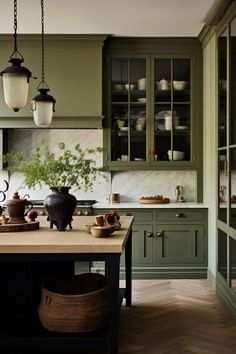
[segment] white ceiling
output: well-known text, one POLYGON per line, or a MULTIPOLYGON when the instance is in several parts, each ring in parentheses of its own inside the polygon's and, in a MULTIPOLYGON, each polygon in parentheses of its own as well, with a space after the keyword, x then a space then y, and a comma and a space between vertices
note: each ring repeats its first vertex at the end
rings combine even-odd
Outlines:
MULTIPOLYGON (((44 0, 45 14, 45 33, 86 34, 110 34, 118 36, 197 36, 200 32, 213 9, 220 3, 226 0, 44 0)), ((18 33, 40 33, 41 29, 40 16, 40 0, 18 0, 18 33)), ((13 0, 0 0, 0 33, 12 33, 13 29, 13 0)))

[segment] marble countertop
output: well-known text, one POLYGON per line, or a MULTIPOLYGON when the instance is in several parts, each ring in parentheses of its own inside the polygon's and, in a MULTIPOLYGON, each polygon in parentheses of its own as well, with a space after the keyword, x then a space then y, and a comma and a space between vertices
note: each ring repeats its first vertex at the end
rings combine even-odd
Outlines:
POLYGON ((177 203, 171 202, 167 204, 141 204, 138 202, 126 202, 116 203, 102 202, 98 202, 92 206, 95 209, 150 209, 165 208, 169 209, 176 208, 180 209, 187 208, 208 208, 207 204, 202 203, 190 202, 177 203))

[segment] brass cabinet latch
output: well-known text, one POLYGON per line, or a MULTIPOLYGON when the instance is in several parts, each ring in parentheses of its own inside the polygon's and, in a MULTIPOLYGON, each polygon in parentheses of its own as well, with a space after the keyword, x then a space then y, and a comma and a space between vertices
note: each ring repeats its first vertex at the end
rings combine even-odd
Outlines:
POLYGON ((153 235, 154 237, 153 232, 147 232, 147 237, 153 237, 153 235))

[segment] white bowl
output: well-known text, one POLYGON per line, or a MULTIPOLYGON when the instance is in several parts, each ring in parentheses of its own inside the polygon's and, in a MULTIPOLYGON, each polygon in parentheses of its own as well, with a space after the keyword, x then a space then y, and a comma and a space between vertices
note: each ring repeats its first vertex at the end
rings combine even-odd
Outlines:
POLYGON ((122 90, 124 87, 124 85, 122 84, 114 84, 113 88, 114 86, 114 89, 118 90, 122 90))
MULTIPOLYGON (((184 152, 182 151, 173 151, 173 160, 183 160, 184 158, 184 152)), ((172 161, 172 154, 171 150, 168 150, 168 153, 167 151, 169 159, 172 161)))
POLYGON ((137 101, 142 103, 146 103, 147 102, 147 98, 145 97, 141 98, 138 98, 137 101))
POLYGON ((187 88, 188 82, 186 81, 173 81, 173 89, 176 90, 183 90, 187 88))

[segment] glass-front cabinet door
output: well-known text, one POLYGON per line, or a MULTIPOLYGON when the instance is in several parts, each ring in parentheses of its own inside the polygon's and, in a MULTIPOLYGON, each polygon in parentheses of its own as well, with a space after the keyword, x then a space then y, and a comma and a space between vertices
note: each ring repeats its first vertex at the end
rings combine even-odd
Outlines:
POLYGON ((142 57, 140 58, 112 58, 111 63, 111 103, 110 107, 111 123, 111 134, 110 138, 111 144, 111 161, 120 164, 131 162, 145 163, 147 159, 147 117, 148 113, 147 104, 148 100, 147 79, 147 59, 142 57))
POLYGON ((185 165, 193 161, 192 120, 192 61, 191 56, 182 58, 166 57, 149 55, 145 56, 125 56, 121 55, 109 58, 109 73, 108 105, 109 137, 108 141, 109 153, 109 165, 114 166, 158 166, 185 165))
POLYGON ((233 19, 219 35, 218 40, 218 133, 218 219, 217 223, 218 227, 218 273, 229 287, 236 293, 236 118, 236 39, 236 19, 233 19))
POLYGON ((229 184, 228 162, 227 135, 227 131, 228 127, 227 120, 227 29, 218 37, 218 219, 223 222, 227 224, 228 212, 228 194, 229 184))
POLYGON ((192 128, 191 109, 191 58, 154 58, 154 65, 154 118, 155 122, 154 127, 154 149, 157 161, 191 161, 192 156, 191 149, 191 132, 192 128))

